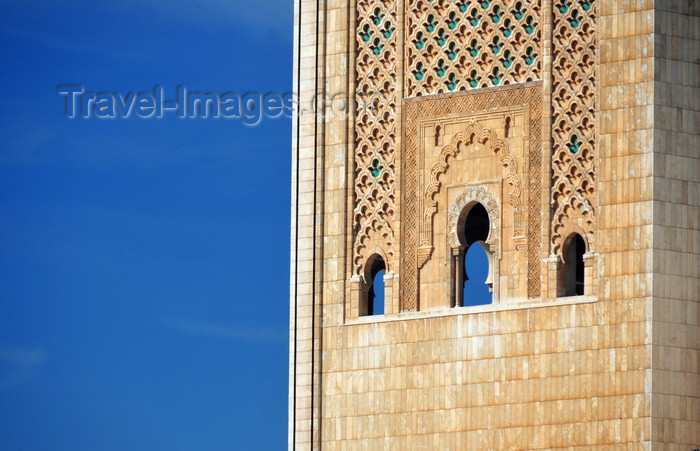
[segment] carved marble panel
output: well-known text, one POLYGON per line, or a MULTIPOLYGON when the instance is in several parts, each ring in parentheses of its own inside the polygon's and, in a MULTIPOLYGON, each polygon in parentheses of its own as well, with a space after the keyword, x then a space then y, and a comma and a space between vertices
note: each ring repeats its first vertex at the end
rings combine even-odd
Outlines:
MULTIPOLYGON (((401 261, 402 283, 402 311, 419 310, 418 288, 420 267, 431 258, 433 218, 437 210, 450 207, 436 205, 435 194, 441 190, 441 177, 449 168, 451 159, 475 146, 480 147, 483 155, 490 154, 496 156, 500 165, 500 177, 503 181, 505 198, 503 208, 511 208, 514 225, 509 239, 526 249, 527 279, 526 297, 540 296, 542 245, 541 235, 542 141, 541 128, 542 88, 540 82, 525 85, 511 86, 498 89, 478 90, 458 95, 445 95, 406 99, 404 105, 404 135, 402 195, 402 257, 401 261), (512 153, 509 148, 507 135, 513 116, 516 112, 525 112, 520 156, 512 153), (484 117, 492 121, 498 116, 500 137, 494 129, 481 125, 484 117), (439 146, 432 146, 435 159, 426 158, 424 145, 427 138, 439 146), (457 133, 449 133, 449 126, 456 121, 462 124, 457 133), (440 132, 450 137, 449 142, 441 142, 440 132)), ((472 183, 479 180, 464 180, 472 183)))

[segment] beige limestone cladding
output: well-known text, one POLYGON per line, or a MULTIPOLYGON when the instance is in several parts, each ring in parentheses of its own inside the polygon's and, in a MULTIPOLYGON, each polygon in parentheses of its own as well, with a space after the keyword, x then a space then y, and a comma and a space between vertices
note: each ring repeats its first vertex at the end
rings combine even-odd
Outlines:
POLYGON ((297 0, 295 10, 295 90, 302 101, 320 93, 343 93, 362 107, 350 114, 301 114, 293 122, 290 348, 289 449, 375 450, 590 449, 690 450, 700 448, 700 6, 695 0, 454 0, 297 0), (472 307, 453 307, 451 296, 455 272, 450 254, 458 242, 459 211, 477 201, 486 207, 490 223, 494 303, 472 307), (362 316, 366 264, 373 254, 381 254, 386 261, 384 315, 362 316), (566 252, 574 232, 584 239, 583 295, 564 296, 566 252))

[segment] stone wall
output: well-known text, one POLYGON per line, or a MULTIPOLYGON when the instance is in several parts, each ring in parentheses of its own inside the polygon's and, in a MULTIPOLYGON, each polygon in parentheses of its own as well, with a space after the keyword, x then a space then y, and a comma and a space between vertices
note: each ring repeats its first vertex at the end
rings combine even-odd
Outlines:
POLYGON ((692 0, 511 1, 299 0, 296 7, 295 89, 305 108, 316 93, 379 96, 386 102, 379 118, 324 110, 324 115, 302 114, 294 122, 290 337, 290 449, 528 449, 625 447, 631 449, 689 449, 700 447, 700 142, 699 10, 692 0), (494 283, 494 304, 450 309, 450 208, 464 186, 485 187, 498 207, 498 278, 494 283), (567 236, 575 231, 586 240, 586 290, 583 296, 557 297, 562 252, 567 236), (379 251, 388 263, 386 315, 361 317, 359 306, 365 261, 379 251), (474 50, 467 25, 480 29, 476 45, 491 53, 469 59, 451 58, 449 52, 474 50), (422 49, 445 53, 442 57, 421 54, 422 49))

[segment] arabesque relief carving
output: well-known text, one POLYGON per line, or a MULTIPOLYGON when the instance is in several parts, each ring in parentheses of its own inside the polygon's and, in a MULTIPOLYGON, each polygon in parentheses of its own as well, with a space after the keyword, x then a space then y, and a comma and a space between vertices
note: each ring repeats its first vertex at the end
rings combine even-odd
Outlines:
POLYGON ((459 0, 451 1, 419 0, 406 2, 407 29, 405 43, 406 65, 405 76, 406 96, 414 96, 440 93, 503 85, 541 79, 542 52, 541 47, 541 0, 459 0))
MULTIPOLYGON (((508 186, 508 203, 512 209, 517 205, 523 218, 527 218, 527 226, 523 221, 521 232, 527 235, 528 297, 534 298, 540 296, 541 282, 542 234, 542 138, 542 83, 532 83, 525 85, 514 85, 495 90, 481 90, 463 93, 458 96, 417 97, 404 102, 404 146, 402 156, 402 179, 401 282, 401 310, 406 311, 417 310, 418 267, 429 257, 428 248, 420 245, 427 242, 428 233, 422 233, 427 230, 434 214, 432 198, 434 187, 419 190, 419 160, 422 156, 419 142, 420 134, 418 130, 420 122, 433 117, 437 124, 441 118, 458 114, 472 114, 481 111, 527 106, 528 112, 527 172, 528 194, 527 201, 523 200, 524 178, 518 171, 519 163, 512 164, 510 159, 502 160, 505 181, 508 186), (522 210, 528 207, 527 216, 522 210)), ((470 135, 476 140, 491 141, 483 136, 483 129, 470 135)), ((436 173, 442 170, 446 158, 437 162, 436 173)), ((504 156, 503 146, 497 151, 504 156)), ((499 138, 493 137, 494 144, 499 138)))
POLYGON ((482 144, 492 153, 498 156, 504 172, 504 179, 510 187, 508 199, 514 211, 515 223, 515 236, 523 234, 522 214, 521 207, 522 184, 518 169, 517 160, 511 155, 506 142, 498 138, 493 130, 484 128, 472 119, 468 124, 465 130, 454 135, 452 142, 441 150, 437 160, 432 166, 425 190, 419 208, 422 213, 422 219, 420 223, 420 235, 418 268, 422 267, 431 253, 427 250, 432 249, 433 219, 438 207, 437 202, 434 197, 441 189, 440 176, 448 170, 450 159, 454 158, 467 147, 476 143, 482 144))
POLYGON ((353 226, 354 237, 353 254, 353 274, 361 274, 362 266, 369 256, 368 247, 381 246, 386 254, 388 267, 393 266, 394 240, 395 189, 396 110, 398 100, 397 87, 397 0, 360 0, 357 5, 357 24, 356 95, 367 107, 358 112, 355 122, 356 143, 354 156, 355 168, 353 226))
POLYGON ((594 0, 556 0, 554 4, 552 88, 552 165, 553 175, 551 197, 552 218, 551 231, 551 254, 562 257, 562 247, 567 235, 563 234, 574 222, 585 235, 590 248, 593 246, 595 215, 594 201, 595 181, 595 93, 596 37, 595 29, 596 7, 594 0))
MULTIPOLYGON (((440 117, 459 112, 482 111, 527 104, 529 122, 528 153, 518 160, 499 147, 492 149, 503 164, 504 204, 514 209, 515 249, 527 258, 528 298, 540 297, 542 255, 560 254, 568 230, 575 228, 586 234, 586 241, 592 248, 595 223, 595 114, 596 6, 594 0, 553 0, 551 12, 543 10, 542 0, 531 1, 509 0, 410 0, 357 0, 355 84, 356 96, 369 108, 360 110, 355 118, 355 128, 352 274, 360 274, 365 260, 379 247, 387 256, 387 266, 401 273, 401 310, 418 310, 416 297, 419 265, 430 258, 432 223, 436 209, 434 194, 439 190, 439 176, 459 150, 459 142, 441 143, 442 135, 435 133, 443 152, 419 193, 415 129, 418 116, 435 118, 436 130, 440 129, 440 117), (545 14, 552 14, 551 157, 552 175, 550 197, 551 224, 542 223, 546 200, 542 198, 543 186, 542 125, 542 77, 545 14), (423 95, 461 92, 456 97, 442 96, 433 102, 423 95), (401 186, 401 231, 397 230, 398 222, 398 182, 401 186), (396 124, 403 101, 403 132, 396 124), (399 132, 404 134, 403 150, 397 149, 399 132), (392 261, 401 245, 401 263, 392 261), (401 164, 402 181, 397 179, 397 166, 401 164)), ((479 141, 482 131, 463 138, 484 144, 498 139, 479 141)), ((505 124, 505 139, 511 124, 505 124)))

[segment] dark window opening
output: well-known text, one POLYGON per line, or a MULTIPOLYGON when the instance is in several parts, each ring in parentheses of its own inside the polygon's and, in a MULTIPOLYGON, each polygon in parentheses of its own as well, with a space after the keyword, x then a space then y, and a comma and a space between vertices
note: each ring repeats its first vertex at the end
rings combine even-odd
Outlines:
POLYGON ((488 215, 485 209, 481 204, 478 203, 472 207, 467 216, 464 228, 464 237, 467 249, 472 243, 478 241, 486 241, 488 237, 490 227, 488 215))
POLYGON ((562 269, 564 273, 564 283, 565 287, 563 296, 584 295, 584 273, 585 269, 583 260, 583 256, 585 252, 585 243, 582 237, 578 234, 573 234, 567 241, 565 245, 565 260, 562 269))
POLYGON ((370 286, 368 291, 367 306, 367 315, 384 315, 385 293, 384 276, 386 268, 383 259, 378 255, 373 262, 370 273, 371 277, 370 286))

